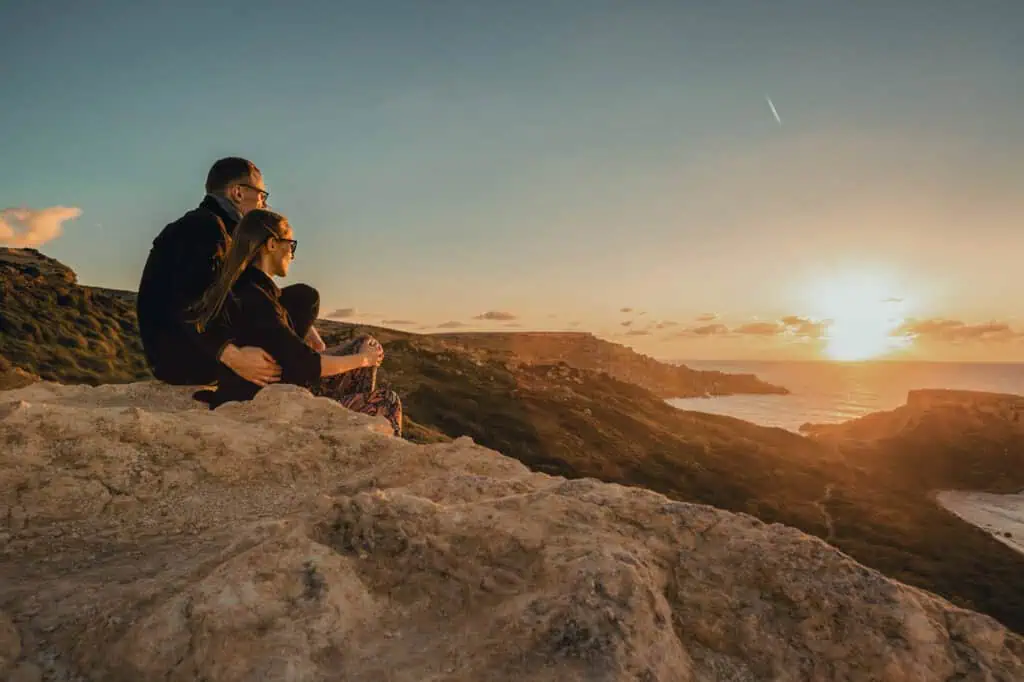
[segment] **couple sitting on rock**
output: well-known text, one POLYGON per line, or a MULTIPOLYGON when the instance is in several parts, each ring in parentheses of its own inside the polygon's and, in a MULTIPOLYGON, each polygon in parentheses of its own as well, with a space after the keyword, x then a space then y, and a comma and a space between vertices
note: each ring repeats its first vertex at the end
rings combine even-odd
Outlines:
POLYGON ((272 278, 286 276, 298 244, 287 218, 266 208, 267 193, 260 170, 248 160, 233 157, 218 160, 207 175, 206 196, 200 206, 164 228, 153 244, 140 281, 137 303, 138 321, 147 362, 156 378, 172 385, 217 385, 196 395, 215 408, 226 402, 250 400, 263 386, 278 381, 303 386, 320 395, 331 397, 353 411, 387 418, 398 437, 402 429, 402 405, 395 392, 376 388, 376 370, 383 360, 384 349, 374 337, 363 336, 328 350, 314 325, 319 312, 319 293, 304 283, 279 289, 272 278))

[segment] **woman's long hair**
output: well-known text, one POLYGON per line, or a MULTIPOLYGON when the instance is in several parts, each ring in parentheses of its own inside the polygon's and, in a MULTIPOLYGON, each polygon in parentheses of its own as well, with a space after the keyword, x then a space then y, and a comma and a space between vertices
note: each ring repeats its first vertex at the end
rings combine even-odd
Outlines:
POLYGON ((285 217, 277 213, 264 209, 253 209, 247 213, 236 226, 232 235, 221 267, 214 281, 191 307, 193 319, 199 331, 205 330, 221 311, 233 286, 246 268, 255 260, 261 247, 272 237, 280 238, 284 227, 288 224, 285 217))

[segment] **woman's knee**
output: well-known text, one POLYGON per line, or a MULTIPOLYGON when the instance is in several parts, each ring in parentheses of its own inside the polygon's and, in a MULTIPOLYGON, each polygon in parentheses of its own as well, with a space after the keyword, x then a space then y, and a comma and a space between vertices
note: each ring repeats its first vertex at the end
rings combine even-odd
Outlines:
POLYGON ((307 284, 298 283, 284 287, 281 291, 281 295, 282 303, 287 307, 293 306, 297 309, 313 312, 314 318, 319 315, 320 301, 320 296, 318 290, 307 284))

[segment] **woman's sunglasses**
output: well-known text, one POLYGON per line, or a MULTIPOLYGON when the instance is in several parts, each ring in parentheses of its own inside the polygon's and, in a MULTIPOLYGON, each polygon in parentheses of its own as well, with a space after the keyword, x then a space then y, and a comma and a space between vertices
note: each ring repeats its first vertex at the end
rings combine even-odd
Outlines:
POLYGON ((290 247, 292 256, 294 256, 296 252, 297 248, 297 240, 293 239, 285 239, 278 236, 274 233, 268 228, 267 231, 271 233, 263 243, 266 244, 271 239, 275 239, 279 241, 288 243, 290 247))

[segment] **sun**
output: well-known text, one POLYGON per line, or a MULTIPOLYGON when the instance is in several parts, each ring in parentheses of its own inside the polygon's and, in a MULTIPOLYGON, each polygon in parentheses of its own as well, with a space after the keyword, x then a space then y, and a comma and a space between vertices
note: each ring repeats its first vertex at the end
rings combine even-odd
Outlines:
POLYGON ((880 277, 863 274, 833 278, 815 290, 818 307, 827 322, 824 338, 825 344, 824 353, 831 360, 844 362, 861 361, 881 357, 907 345, 910 341, 905 336, 895 333, 905 321, 906 300, 893 295, 890 288, 880 277))

